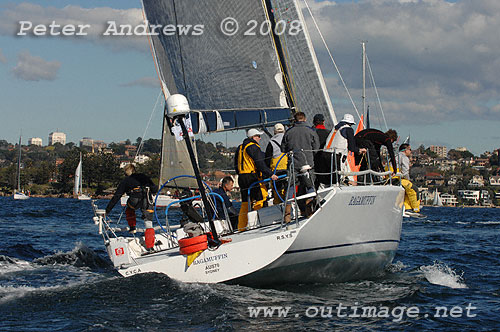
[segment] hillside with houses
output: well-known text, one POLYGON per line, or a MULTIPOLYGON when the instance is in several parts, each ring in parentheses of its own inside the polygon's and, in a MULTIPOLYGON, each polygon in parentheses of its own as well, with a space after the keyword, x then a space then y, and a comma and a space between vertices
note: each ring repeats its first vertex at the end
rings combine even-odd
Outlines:
POLYGON ((446 151, 446 147, 438 147, 432 146, 426 149, 423 145, 412 151, 411 164, 412 162, 411 175, 412 180, 419 188, 422 204, 432 204, 437 189, 443 204, 449 206, 487 206, 500 205, 500 168, 498 155, 499 149, 492 152, 485 152, 479 156, 475 156, 465 148, 459 148, 446 151))

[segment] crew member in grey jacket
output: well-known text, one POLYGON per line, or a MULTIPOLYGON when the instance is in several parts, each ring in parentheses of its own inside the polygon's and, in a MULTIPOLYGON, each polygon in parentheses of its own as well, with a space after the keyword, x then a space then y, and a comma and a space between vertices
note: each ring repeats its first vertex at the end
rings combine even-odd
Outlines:
MULTIPOLYGON (((288 152, 293 151, 294 170, 299 184, 299 190, 298 195, 314 192, 314 181, 312 177, 314 165, 314 155, 318 150, 320 146, 319 138, 317 134, 311 127, 306 124, 306 115, 302 112, 297 112, 294 116, 295 123, 293 127, 286 131, 282 141, 282 152, 288 152)), ((313 199, 307 199, 305 205, 299 206, 306 216, 312 215, 312 209, 313 199)), ((293 197, 293 190, 288 189, 288 198, 293 197)))

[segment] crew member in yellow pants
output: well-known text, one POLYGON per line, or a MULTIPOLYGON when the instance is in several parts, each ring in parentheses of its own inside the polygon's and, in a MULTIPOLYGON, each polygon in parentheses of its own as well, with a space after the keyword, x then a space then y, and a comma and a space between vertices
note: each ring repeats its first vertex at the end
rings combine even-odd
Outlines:
POLYGON ((410 210, 408 209, 412 209, 413 211, 418 213, 420 210, 420 200, 418 200, 418 190, 412 183, 412 182, 406 179, 402 178, 401 180, 401 184, 402 186, 405 190, 405 209, 410 210))
MULTIPOLYGON (((264 161, 265 157, 259 146, 260 139, 263 132, 256 129, 250 129, 247 133, 247 137, 238 148, 235 155, 235 168, 238 174, 238 182, 240 189, 242 201, 238 221, 238 229, 242 230, 246 228, 248 223, 248 188, 254 183, 259 181, 263 178, 267 178, 271 177, 273 180, 277 180, 277 176, 273 174, 270 168, 266 166, 264 161)), ((267 190, 264 184, 260 184, 251 188, 250 193, 250 201, 252 205, 252 210, 257 210, 261 208, 265 205, 267 197, 267 190)))

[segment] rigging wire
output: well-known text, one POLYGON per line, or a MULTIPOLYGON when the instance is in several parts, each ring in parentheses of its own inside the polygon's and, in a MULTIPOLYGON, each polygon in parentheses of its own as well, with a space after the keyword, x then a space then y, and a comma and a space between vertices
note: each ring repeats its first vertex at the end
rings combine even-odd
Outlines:
POLYGON ((366 60, 368 67, 372 84, 374 88, 379 106, 384 122, 387 131, 389 129, 387 124, 384 112, 382 106, 381 102, 375 82, 373 74, 370 63, 368 59, 368 57, 366 54, 366 60))
POLYGON ((343 78, 330 50, 321 32, 312 12, 308 4, 307 0, 303 0, 310 15, 317 31, 318 31, 320 37, 324 45, 333 64, 337 72, 345 90, 356 112, 361 121, 361 117, 358 110, 348 89, 343 78))
POLYGON ((152 111, 148 122, 144 132, 139 145, 137 149, 136 153, 134 157, 134 161, 139 154, 143 147, 146 134, 148 130, 152 119, 155 112, 160 99, 160 97, 163 93, 163 91, 161 89, 160 92, 157 98, 154 106, 152 111))

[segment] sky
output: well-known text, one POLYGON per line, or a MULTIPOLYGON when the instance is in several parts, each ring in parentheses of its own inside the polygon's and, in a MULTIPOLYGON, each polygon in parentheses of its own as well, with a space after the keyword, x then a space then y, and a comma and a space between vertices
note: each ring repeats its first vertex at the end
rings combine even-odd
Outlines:
MULTIPOLYGON (((412 146, 446 145, 449 149, 464 146, 477 155, 500 147, 500 81, 497 76, 500 71, 500 0, 408 0, 320 1, 306 0, 309 5, 357 108, 361 110, 361 41, 367 41, 367 54, 385 118, 385 123, 371 83, 367 87, 367 102, 370 107, 372 127, 396 129, 403 140, 410 134, 412 146)), ((161 138, 162 100, 157 103, 160 88, 146 37, 103 36, 107 20, 136 25, 143 23, 139 0, 11 1, 0 3, 0 138, 15 143, 22 131, 24 145, 29 137, 40 137, 46 145, 50 131, 66 132, 68 141, 77 142, 83 137, 90 137, 110 143, 139 137, 161 138), (18 36, 21 21, 30 21, 35 25, 53 22, 57 24, 90 25, 87 36, 18 36)), ((341 118, 344 113, 356 114, 307 11, 303 9, 305 18, 337 117, 341 118)), ((244 133, 205 135, 205 140, 226 142, 237 146, 244 133)))

